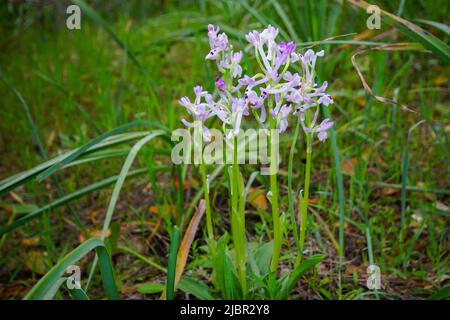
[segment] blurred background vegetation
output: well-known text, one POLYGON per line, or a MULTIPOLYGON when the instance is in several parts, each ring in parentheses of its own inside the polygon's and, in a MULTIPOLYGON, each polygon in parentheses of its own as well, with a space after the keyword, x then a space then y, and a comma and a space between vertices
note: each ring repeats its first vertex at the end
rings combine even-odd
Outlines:
MULTIPOLYGON (((346 225, 346 264, 344 293, 351 298, 363 293, 365 267, 371 259, 381 266, 389 295, 399 298, 423 298, 448 285, 449 155, 448 65, 429 52, 412 51, 370 52, 359 57, 358 64, 374 93, 408 106, 413 112, 404 111, 400 106, 380 103, 366 93, 350 59, 356 50, 381 44, 413 41, 407 35, 383 21, 381 30, 368 30, 366 26, 367 13, 344 0, 290 1, 275 0, 197 1, 144 0, 126 1, 87 1, 109 27, 82 12, 81 30, 68 30, 65 25, 67 7, 71 1, 37 1, 2 0, 0 7, 0 72, 3 78, 19 92, 29 106, 29 117, 11 87, 0 81, 0 179, 40 164, 44 159, 36 143, 36 134, 41 138, 46 154, 51 157, 80 146, 101 133, 136 119, 155 121, 173 129, 181 126, 182 108, 175 102, 182 96, 191 94, 193 85, 202 84, 208 91, 214 88, 215 68, 203 60, 208 48, 206 28, 209 23, 217 25, 232 36, 235 47, 246 48, 245 33, 271 24, 280 27, 282 38, 295 40, 300 48, 312 45, 326 51, 326 57, 320 64, 319 79, 328 80, 335 104, 329 109, 335 125, 340 164, 336 169, 331 144, 318 145, 314 152, 313 201, 313 224, 310 247, 336 257, 332 239, 337 237, 339 208, 336 174, 344 174, 346 225), (409 153, 407 208, 410 248, 406 265, 399 257, 398 236, 401 212, 402 160, 407 149, 409 153), (406 145, 409 129, 421 119, 426 122, 411 133, 410 142, 406 145), (337 36, 331 42, 314 43, 337 36)), ((20 297, 36 279, 80 238, 62 207, 36 223, 14 232, 1 242, 0 267, 0 298, 20 297), (31 261, 40 261, 40 270, 31 261)), ((380 7, 419 25, 448 44, 449 2, 445 0, 391 1, 373 1, 380 7)), ((127 184, 116 218, 122 227, 157 219, 154 208, 163 204, 167 199, 156 196, 148 186, 153 177, 142 177, 127 184)), ((58 176, 64 192, 70 193, 90 183, 117 174, 129 147, 117 150, 117 157, 80 166, 65 171, 58 176)), ((33 182, 1 198, 0 223, 5 225, 15 204, 40 206, 58 197, 53 184, 33 182)), ((88 227, 94 230, 102 220, 110 191, 104 190, 72 203, 88 227)), ((159 228, 156 241, 143 226, 138 232, 127 231, 135 250, 147 256, 167 253, 167 235, 159 228)), ((336 298, 336 275, 333 266, 333 258, 325 271, 298 294, 303 298, 336 298)), ((158 274, 120 256, 117 269, 124 285, 122 289, 131 298, 138 296, 133 284, 158 274)), ((145 150, 139 158, 140 165, 168 164, 160 145, 145 150)), ((256 206, 250 210, 255 228, 250 237, 257 239, 264 228, 258 217, 270 219, 270 215, 256 206)), ((215 194, 217 219, 226 219, 226 201, 221 200, 219 186, 215 194)), ((157 180, 162 185, 171 183, 172 171, 161 173, 157 180)), ((199 254, 190 264, 193 271, 204 262, 199 254)), ((289 146, 289 138, 284 144, 282 165, 286 165, 289 146)), ((297 167, 302 168, 304 160, 301 149, 295 159, 297 167)), ((253 61, 244 61, 245 70, 251 70, 253 61)), ((189 188, 199 188, 194 177, 189 188)), ((280 187, 285 199, 286 187, 280 187)), ((286 184, 285 175, 280 182, 286 184)))

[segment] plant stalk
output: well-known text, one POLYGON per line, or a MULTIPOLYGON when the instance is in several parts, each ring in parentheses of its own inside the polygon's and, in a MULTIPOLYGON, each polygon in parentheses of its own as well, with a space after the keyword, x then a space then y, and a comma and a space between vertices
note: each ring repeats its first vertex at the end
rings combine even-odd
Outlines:
POLYGON ((288 163, 288 191, 289 213, 291 218, 291 222, 293 227, 293 233, 295 242, 298 250, 300 250, 298 229, 296 215, 295 217, 294 202, 294 193, 292 187, 293 165, 293 160, 296 147, 296 143, 298 138, 301 124, 300 119, 298 119, 295 129, 293 138, 291 144, 288 163))
POLYGON ((271 195, 270 200, 272 209, 273 231, 274 242, 272 258, 270 268, 271 272, 275 273, 277 272, 282 245, 282 234, 278 203, 278 188, 276 170, 277 163, 278 159, 277 145, 272 138, 272 134, 276 129, 276 125, 275 121, 271 116, 270 121, 271 136, 269 136, 270 150, 270 187, 271 195))
POLYGON ((244 300, 247 294, 246 267, 245 262, 246 258, 245 227, 244 203, 243 200, 244 192, 242 180, 239 170, 237 151, 237 137, 234 138, 233 161, 230 174, 231 182, 231 202, 232 204, 231 221, 232 236, 235 250, 238 273, 244 300))
POLYGON ((303 197, 300 193, 299 198, 300 206, 299 204, 300 214, 300 239, 299 252, 297 257, 297 261, 296 265, 298 265, 301 261, 303 254, 305 240, 307 228, 307 222, 308 220, 307 213, 309 198, 309 193, 310 177, 311 169, 312 147, 312 133, 306 133, 306 160, 305 177, 303 197))
POLYGON ((209 185, 209 181, 207 181, 206 167, 203 160, 203 156, 202 155, 202 159, 200 167, 201 167, 202 181, 204 194, 205 204, 205 208, 207 227, 208 238, 211 251, 213 258, 215 255, 215 246, 214 233, 212 219, 211 209, 210 202, 209 185))

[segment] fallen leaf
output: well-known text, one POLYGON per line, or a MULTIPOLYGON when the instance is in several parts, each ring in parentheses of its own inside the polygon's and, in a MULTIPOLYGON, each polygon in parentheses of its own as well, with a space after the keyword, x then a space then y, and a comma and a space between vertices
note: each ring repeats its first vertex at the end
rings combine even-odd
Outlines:
MULTIPOLYGON (((93 238, 98 238, 100 239, 102 234, 102 230, 99 229, 95 230, 89 231, 90 237, 93 238)), ((86 241, 87 240, 85 236, 81 233, 80 232, 79 239, 80 243, 82 243, 86 241)), ((109 229, 108 229, 105 236, 105 239, 109 237, 111 233, 109 229)))
POLYGON ((38 236, 35 237, 26 239, 23 239, 21 240, 21 244, 26 247, 36 246, 40 241, 40 237, 38 236))
POLYGON ((89 218, 92 223, 95 224, 97 223, 97 217, 99 213, 99 210, 92 210, 90 214, 89 213, 89 218))
POLYGON ((10 285, 5 286, 7 287, 0 288, 0 299, 2 299, 23 298, 29 290, 29 287, 24 284, 14 284, 10 285))
POLYGON ((267 210, 269 206, 268 201, 266 195, 263 190, 255 188, 250 188, 247 197, 248 201, 255 209, 260 210, 267 210))
POLYGON ((443 75, 439 75, 434 81, 435 85, 438 86, 447 85, 448 81, 448 78, 447 77, 443 75))
POLYGON ((358 106, 360 107, 364 107, 366 105, 366 101, 367 101, 365 97, 358 97, 356 101, 358 106))
POLYGON ((389 188, 385 188, 382 190, 382 194, 385 196, 389 196, 400 192, 400 190, 399 189, 389 188))
MULTIPOLYGON (((187 190, 189 187, 189 182, 185 180, 183 183, 183 190, 187 190)), ((175 180, 174 185, 175 189, 178 189, 179 187, 179 181, 177 180, 175 180)))
POLYGON ((341 165, 341 170, 346 174, 350 176, 354 176, 355 172, 355 170, 356 158, 351 158, 351 159, 344 161, 341 165))
POLYGON ((190 248, 193 241, 202 217, 205 211, 205 201, 202 199, 200 202, 196 212, 194 216, 192 217, 186 230, 178 251, 176 268, 175 279, 175 288, 181 277, 183 272, 186 264, 190 248))
POLYGON ((162 214, 165 214, 170 212, 172 215, 175 214, 176 210, 176 206, 175 205, 169 206, 171 205, 166 205, 165 208, 161 206, 160 207, 154 206, 152 206, 149 208, 149 212, 155 214, 160 214, 160 211, 162 211, 162 214), (163 210, 160 210, 160 208, 163 208, 163 210))
MULTIPOLYGON (((434 199, 434 197, 432 193, 423 193, 420 195, 424 196, 427 200, 433 201, 434 199)), ((417 187, 422 189, 426 189, 426 186, 424 182, 418 182, 417 185, 417 187)))

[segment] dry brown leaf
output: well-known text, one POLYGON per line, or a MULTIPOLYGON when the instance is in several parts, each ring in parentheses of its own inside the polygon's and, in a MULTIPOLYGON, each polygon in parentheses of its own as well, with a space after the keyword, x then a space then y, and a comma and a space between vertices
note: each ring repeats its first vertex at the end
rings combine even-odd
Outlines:
MULTIPOLYGON (((434 197, 432 193, 423 193, 422 195, 428 200, 433 201, 434 199, 434 197)), ((426 189, 426 186, 424 182, 418 182, 417 185, 417 187, 422 189, 426 189)))
MULTIPOLYGON (((365 40, 370 38, 375 34, 373 30, 367 29, 353 37, 352 41, 353 40, 360 41, 365 40)), ((343 46, 342 44, 342 49, 346 49, 351 47, 351 45, 349 44, 344 44, 343 46)))
POLYGON ((99 210, 94 210, 89 214, 89 218, 92 223, 95 224, 97 223, 97 217, 99 213, 99 210))
POLYGON ((355 170, 356 158, 352 158, 345 161, 341 164, 341 170, 346 174, 350 176, 354 176, 355 172, 355 170))
POLYGON ((247 198, 249 203, 256 209, 259 210, 267 210, 269 207, 268 201, 266 195, 263 190, 254 188, 250 188, 248 194, 247 198))
POLYGON ((382 195, 387 196, 389 196, 400 192, 400 190, 399 189, 389 188, 384 188, 382 191, 382 195))
POLYGON ((11 206, 7 205, 2 205, 1 207, 6 211, 8 215, 12 215, 13 213, 13 208, 11 206))
POLYGON ((21 204, 24 204, 24 202, 21 196, 16 193, 12 191, 9 194, 14 200, 21 204))
POLYGON ((169 212, 173 215, 176 211, 176 207, 175 205, 169 206, 171 205, 166 205, 164 209, 162 210, 159 209, 162 207, 152 206, 149 208, 149 212, 155 214, 160 214, 160 211, 162 211, 162 214, 165 214, 169 212))
POLYGON ((178 251, 175 278, 175 288, 181 277, 183 272, 186 264, 190 248, 193 241, 201 219, 204 214, 205 210, 205 201, 202 199, 199 204, 199 205, 195 214, 190 221, 185 233, 178 251))
POLYGON ((159 211, 157 207, 156 206, 152 206, 149 208, 149 212, 154 214, 158 214, 159 211))
MULTIPOLYGON (((90 236, 93 238, 101 238, 102 232, 102 230, 98 229, 96 230, 89 231, 90 236)), ((85 236, 81 233, 80 232, 79 239, 80 243, 82 243, 86 241, 87 240, 85 236)), ((105 239, 109 237, 111 232, 110 231, 109 229, 108 229, 105 236, 105 239)))
POLYGON ((359 107, 364 107, 366 105, 367 99, 364 97, 361 97, 357 98, 356 102, 359 107))
MULTIPOLYGON (((187 190, 189 187, 189 183, 188 181, 184 181, 183 184, 183 190, 187 190)), ((178 189, 179 187, 179 181, 177 180, 175 180, 174 185, 175 189, 178 189)))
POLYGON ((444 75, 439 75, 434 81, 435 85, 438 86, 447 85, 448 81, 448 78, 444 75))
MULTIPOLYGON (((358 50, 352 54, 351 61, 355 69, 366 92, 378 101, 386 104, 393 105, 397 105, 401 107, 404 111, 416 112, 410 108, 406 105, 400 103, 392 99, 381 96, 376 95, 373 91, 371 87, 367 82, 358 64, 356 58, 360 55, 366 54, 373 51, 394 51, 413 50, 417 50, 421 46, 416 44, 406 43, 395 43, 391 44, 387 44, 374 47, 367 49, 362 49, 358 50)), ((362 2, 361 0, 357 2, 362 2)))
POLYGON ((35 237, 26 239, 23 239, 21 240, 21 244, 26 247, 36 246, 40 241, 40 237, 38 236, 35 237))
POLYGON ((0 299, 22 298, 26 295, 29 290, 29 287, 22 283, 18 284, 7 285, 6 287, 0 287, 0 299))

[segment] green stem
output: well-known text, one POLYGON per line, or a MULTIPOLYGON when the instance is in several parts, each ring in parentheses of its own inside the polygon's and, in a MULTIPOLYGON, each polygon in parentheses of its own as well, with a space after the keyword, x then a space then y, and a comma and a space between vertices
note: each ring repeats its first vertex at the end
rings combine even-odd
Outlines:
POLYGON ((307 148, 306 153, 306 159, 305 178, 303 198, 301 194, 299 195, 300 207, 300 240, 299 253, 297 257, 297 265, 300 263, 303 255, 304 244, 306 235, 307 227, 307 212, 309 197, 309 191, 310 177, 311 167, 312 145, 312 138, 311 133, 306 133, 306 144, 307 148))
POLYGON ((272 215, 274 235, 274 242, 272 259, 270 269, 274 274, 277 272, 279 260, 282 244, 282 233, 280 219, 279 215, 278 198, 278 188, 276 171, 277 161, 277 146, 274 142, 271 135, 276 130, 276 124, 274 119, 270 116, 270 124, 271 134, 269 137, 270 149, 270 187, 271 195, 270 199, 272 210, 272 215))
POLYGON ((246 257, 245 254, 246 250, 245 235, 245 223, 244 192, 242 180, 239 170, 237 151, 237 137, 235 137, 234 142, 233 163, 230 176, 231 180, 231 198, 232 206, 231 223, 232 235, 236 256, 237 268, 242 290, 244 300, 247 293, 246 268, 245 261, 246 257))
POLYGON ((289 213, 291 217, 291 221, 293 228, 294 239, 298 250, 300 249, 299 244, 299 237, 297 227, 297 220, 295 216, 294 205, 294 193, 292 187, 293 164, 293 160, 297 141, 299 135, 300 127, 300 119, 298 118, 292 141, 289 155, 288 168, 288 195, 289 209, 289 213))
POLYGON ((212 256, 214 257, 215 255, 215 244, 213 227, 211 211, 210 203, 209 186, 209 181, 207 181, 206 168, 202 156, 201 166, 200 164, 201 169, 203 189, 204 193, 205 205, 205 209, 207 224, 207 228, 209 244, 211 249, 212 256))

